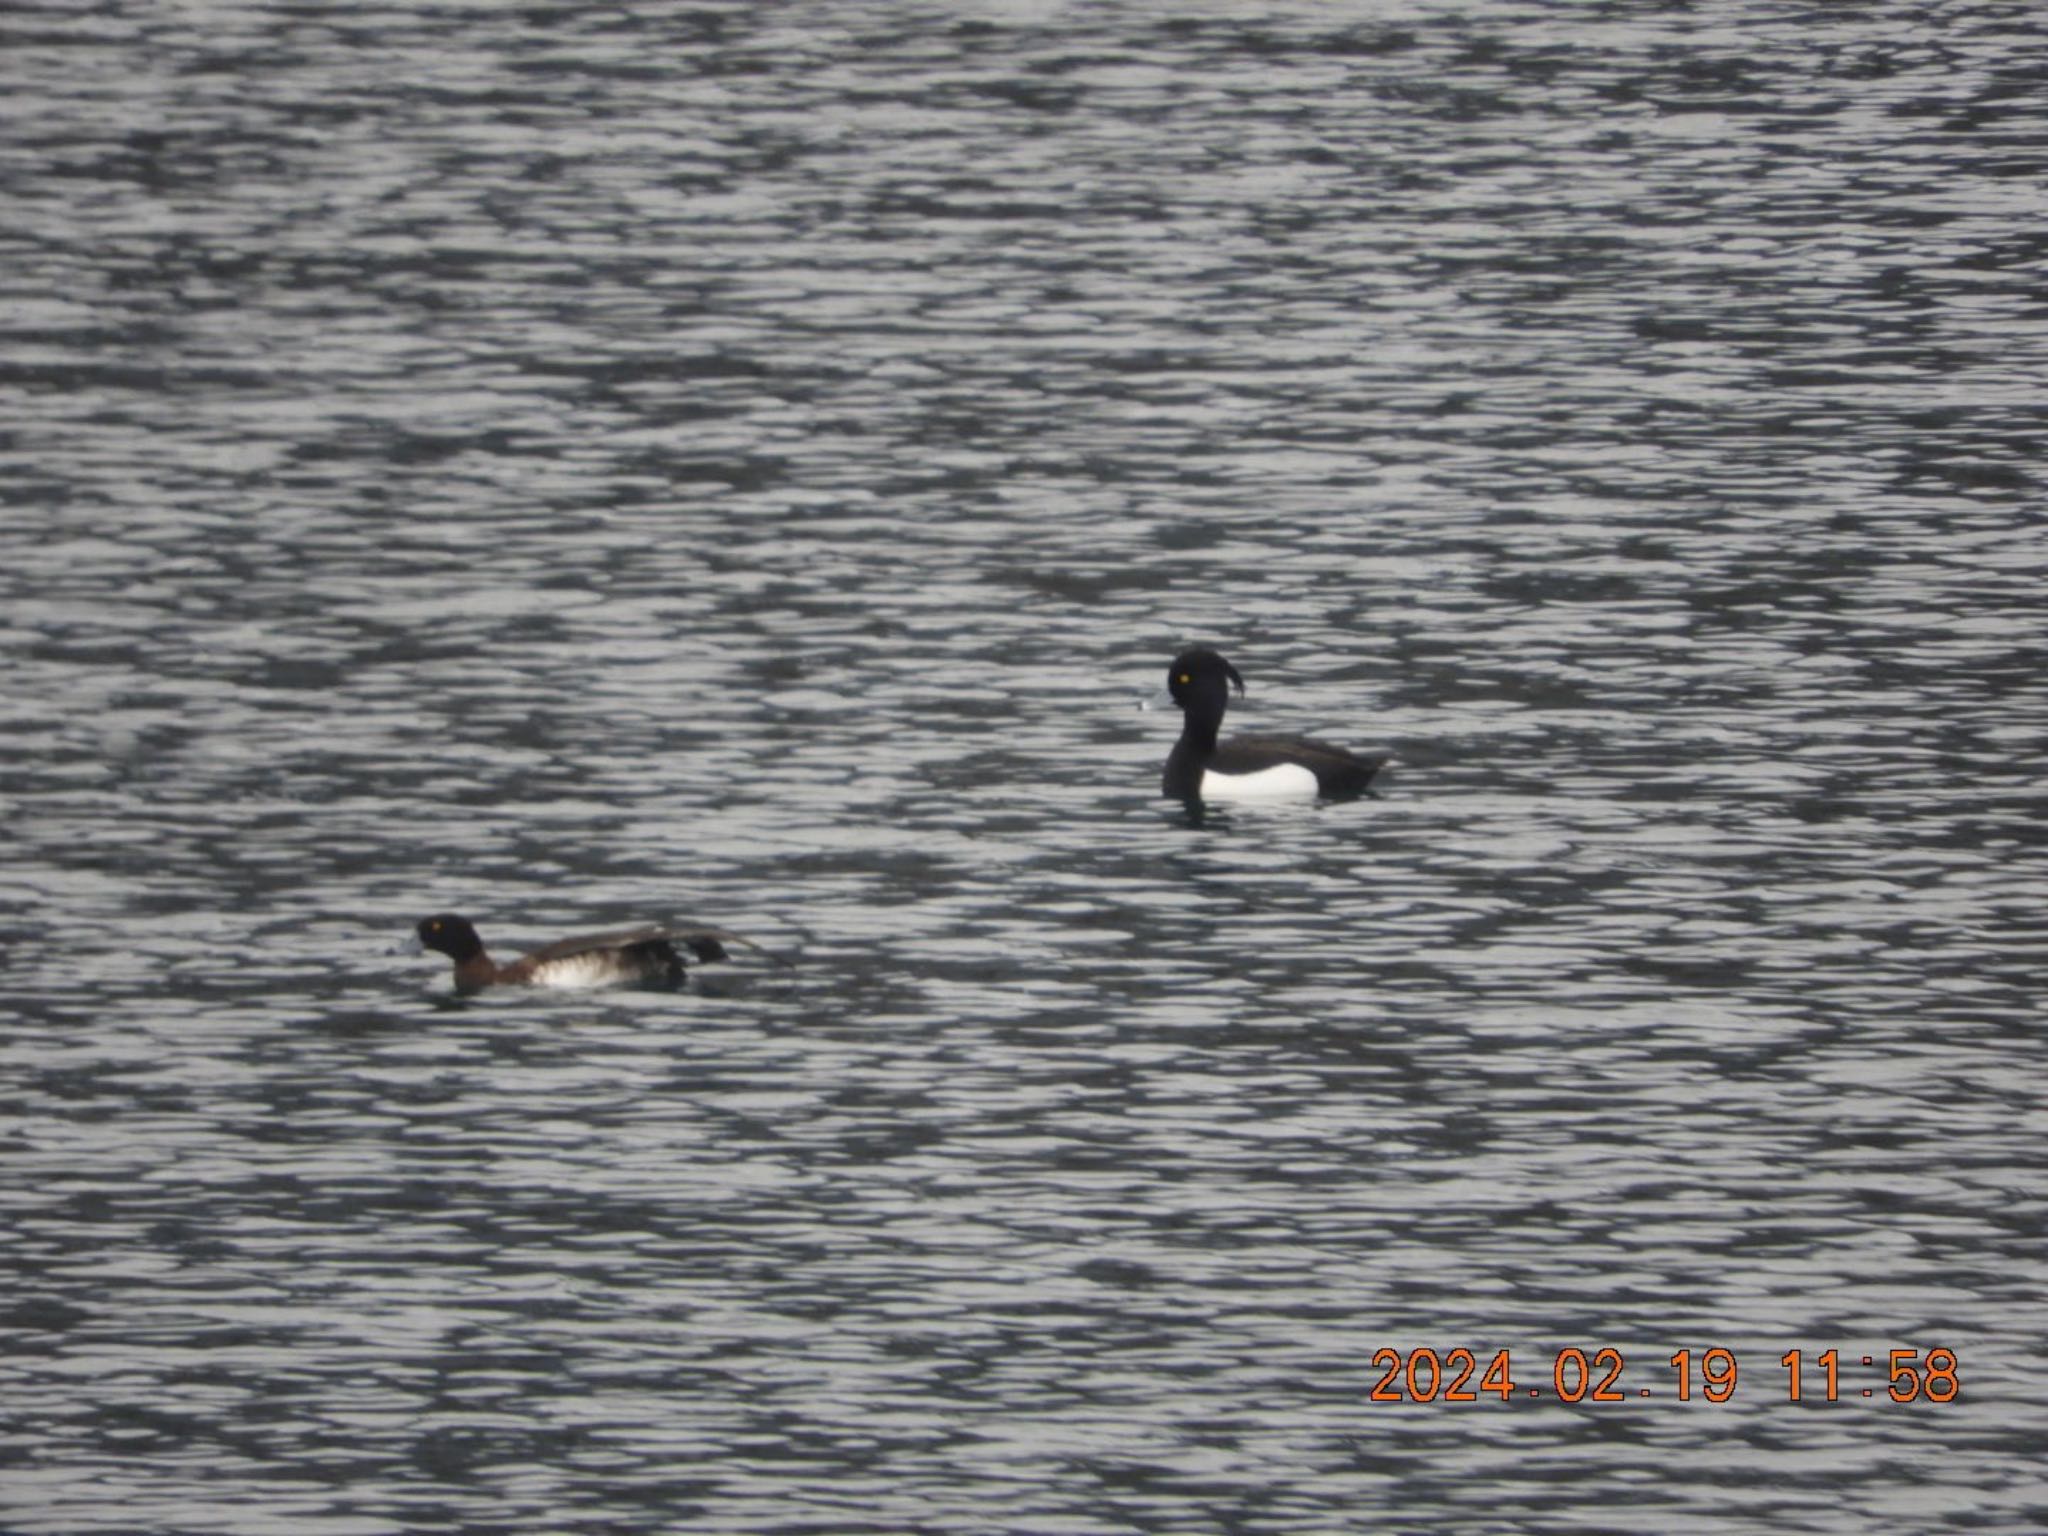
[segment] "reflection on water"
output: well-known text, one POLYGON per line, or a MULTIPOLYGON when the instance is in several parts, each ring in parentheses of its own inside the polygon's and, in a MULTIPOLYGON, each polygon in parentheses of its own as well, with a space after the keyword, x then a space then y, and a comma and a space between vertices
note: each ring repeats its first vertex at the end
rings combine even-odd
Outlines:
POLYGON ((16 1530, 1326 1530, 1376 1517, 1479 1532, 1658 1518, 1696 1530, 2032 1531, 2047 1509, 2022 1374, 2042 1335, 2036 962, 2042 935, 2039 158, 2025 15, 1658 10, 1576 18, 1538 7, 996 10, 973 17, 827 4, 796 18, 752 8, 30 15, 0 23, 11 98, 0 433, 12 514, 0 529, 5 935, 0 1043, 6 1524, 16 1530), (1178 719, 1131 703, 1187 639, 1222 645, 1252 685, 1232 720, 1395 754, 1370 799, 1187 815, 1152 795, 1178 719), (801 958, 695 969, 687 993, 449 997, 445 966, 389 952, 419 915, 465 910, 501 945, 656 919, 729 925, 801 958), (1514 1401, 1375 1403, 1378 1348, 1514 1351, 1514 1401), (1547 1389, 1558 1349, 1622 1349, 1627 1399, 1565 1406, 1547 1389), (1955 1402, 1888 1400, 1889 1350, 1958 1354, 1955 1402), (1674 1352, 1737 1354, 1734 1400, 1676 1399, 1674 1352), (1780 1356, 1806 1351, 1809 1391, 1793 1406, 1780 1356), (1842 1402, 1809 1389, 1836 1347, 1842 1402))

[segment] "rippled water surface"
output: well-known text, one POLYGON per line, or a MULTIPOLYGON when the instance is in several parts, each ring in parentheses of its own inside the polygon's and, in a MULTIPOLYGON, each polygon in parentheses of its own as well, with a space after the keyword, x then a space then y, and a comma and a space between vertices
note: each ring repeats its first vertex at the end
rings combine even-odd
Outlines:
POLYGON ((2043 1164, 2044 370, 2048 370, 2048 48, 2033 6, 1538 5, 272 6, 17 7, 0 20, 0 668, 0 1014, 0 1522, 14 1532, 624 1532, 2035 1531, 2047 1522, 2043 1164), (1396 755, 1371 799, 1193 815, 1153 797, 1178 716, 1137 707, 1188 639, 1221 646, 1251 685, 1234 718, 1396 755), (668 919, 728 925, 798 960, 704 968, 683 993, 450 995, 446 964, 395 952, 419 915, 464 910, 503 951, 582 929, 668 919), (1510 1400, 1376 1402, 1381 1350, 1512 1351, 1510 1400), (1620 1400, 1559 1402, 1555 1358, 1621 1350, 1620 1400), (1890 1351, 1957 1359, 1893 1403, 1890 1351), (1740 1364, 1731 1401, 1704 1394, 1712 1348, 1740 1364))

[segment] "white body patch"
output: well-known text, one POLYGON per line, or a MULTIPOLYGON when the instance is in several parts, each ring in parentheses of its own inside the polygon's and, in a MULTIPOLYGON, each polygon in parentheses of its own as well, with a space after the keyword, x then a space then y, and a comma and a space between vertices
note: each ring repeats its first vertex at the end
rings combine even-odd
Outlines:
POLYGON ((538 967, 532 979, 533 986, 551 989, 588 989, 617 984, 620 979, 618 959, 615 955, 602 952, 553 959, 538 967))
POLYGON ((1319 788, 1315 773, 1297 764, 1280 764, 1255 773, 1240 775, 1225 775, 1212 770, 1205 771, 1200 782, 1199 795, 1203 801, 1241 801, 1268 800, 1317 795, 1319 788))

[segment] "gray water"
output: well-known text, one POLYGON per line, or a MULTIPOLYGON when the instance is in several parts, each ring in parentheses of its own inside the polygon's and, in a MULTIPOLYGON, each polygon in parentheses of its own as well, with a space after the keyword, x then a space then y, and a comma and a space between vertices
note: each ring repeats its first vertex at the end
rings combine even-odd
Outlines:
POLYGON ((2043 1165, 2044 369, 2048 369, 2048 51, 2032 5, 1093 4, 299 7, 194 3, 16 8, 0 19, 0 730, 0 1523, 13 1533, 774 1532, 2022 1532, 2047 1523, 2043 1165), (1154 796, 1178 716, 1137 706, 1191 639, 1222 647, 1251 685, 1233 720, 1396 755, 1371 799, 1191 816, 1154 796), (393 952, 421 914, 466 911, 498 949, 653 919, 724 924, 798 960, 702 968, 683 993, 451 995, 445 962, 393 952), (1512 1400, 1375 1402, 1376 1350, 1512 1351, 1512 1400), (1621 1401, 1558 1401, 1557 1352, 1622 1350, 1621 1401), (1888 1351, 1956 1354, 1953 1401, 1889 1399, 1888 1351), (1732 1400, 1678 1399, 1672 1355, 1735 1354, 1732 1400), (1822 1401, 1818 1353, 1841 1355, 1840 1401, 1822 1401))

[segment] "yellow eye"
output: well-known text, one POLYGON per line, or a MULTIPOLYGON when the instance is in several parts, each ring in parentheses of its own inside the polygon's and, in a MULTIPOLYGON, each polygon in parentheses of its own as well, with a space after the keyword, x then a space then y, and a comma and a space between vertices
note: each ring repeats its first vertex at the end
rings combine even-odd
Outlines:
POLYGON ((1182 684, 1188 684, 1191 680, 1190 674, 1183 673, 1178 676, 1178 682, 1182 684))

